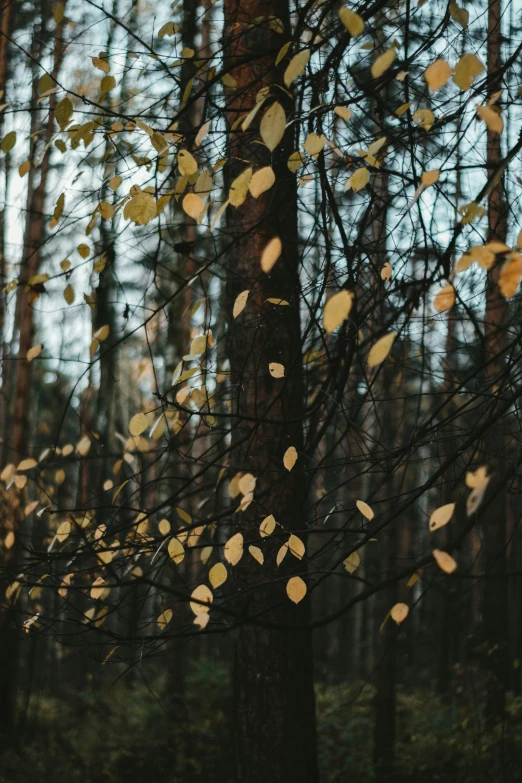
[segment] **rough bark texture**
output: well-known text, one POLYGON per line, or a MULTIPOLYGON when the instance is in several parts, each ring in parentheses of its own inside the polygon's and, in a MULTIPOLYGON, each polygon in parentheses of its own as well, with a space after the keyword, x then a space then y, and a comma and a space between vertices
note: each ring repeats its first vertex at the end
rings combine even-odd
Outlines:
MULTIPOLYGON (((295 607, 284 593, 289 574, 304 571, 302 564, 289 553, 278 570, 274 556, 290 530, 302 530, 306 518, 302 419, 302 377, 297 240, 297 202, 295 178, 285 164, 294 148, 291 131, 271 155, 259 141, 258 122, 246 132, 229 132, 230 181, 246 168, 246 160, 255 166, 271 164, 277 177, 274 187, 255 201, 250 195, 240 208, 227 207, 228 250, 226 256, 227 271, 228 339, 234 448, 230 471, 252 472, 257 479, 254 503, 245 511, 233 516, 233 523, 247 541, 258 538, 259 522, 271 512, 282 527, 263 543, 266 564, 262 567, 247 553, 233 572, 242 597, 236 607, 245 617, 238 628, 235 661, 235 715, 238 780, 254 783, 311 783, 318 780, 316 749, 311 637, 308 631, 288 631, 256 624, 267 622, 283 626, 306 622, 310 612, 307 598, 295 607), (284 252, 269 276, 259 270, 262 250, 273 235, 281 238, 284 252), (236 320, 230 314, 238 293, 250 289, 247 307, 236 320), (283 455, 290 445, 301 455, 291 473, 283 468, 283 455), (278 362, 285 366, 285 378, 272 378, 268 363, 278 362), (272 296, 287 300, 290 306, 276 306, 265 301, 272 296)), ((281 80, 281 72, 273 69, 277 52, 289 37, 287 1, 225 0, 225 61, 238 85, 227 94, 229 128, 255 105, 256 95, 261 88, 281 80), (278 17, 288 29, 282 34, 274 30, 269 18, 278 17)), ((277 100, 285 100, 282 90, 272 91, 277 100)))

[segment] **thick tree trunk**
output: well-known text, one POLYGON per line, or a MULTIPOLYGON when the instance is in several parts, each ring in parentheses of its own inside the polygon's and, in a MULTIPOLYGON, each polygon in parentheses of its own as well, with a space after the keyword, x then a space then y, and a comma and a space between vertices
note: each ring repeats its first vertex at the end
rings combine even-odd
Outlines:
MULTIPOLYGON (((260 144, 257 121, 246 133, 229 131, 229 183, 248 165, 273 165, 277 181, 271 190, 254 201, 250 195, 240 208, 227 207, 228 249, 227 253, 228 353, 230 362, 232 435, 235 448, 231 456, 231 471, 251 472, 257 479, 254 501, 247 510, 234 515, 233 523, 246 539, 259 543, 259 523, 271 512, 282 527, 263 543, 266 564, 261 567, 247 552, 233 572, 241 598, 236 607, 245 616, 237 631, 234 677, 238 780, 250 783, 311 783, 318 780, 311 638, 310 631, 266 627, 256 621, 288 626, 305 623, 310 617, 307 597, 295 607, 284 593, 288 576, 298 570, 304 576, 302 563, 288 554, 279 569, 274 565, 276 551, 288 537, 288 531, 304 529, 306 489, 303 470, 306 465, 302 450, 302 378, 297 241, 297 200, 295 180, 285 164, 293 148, 291 130, 272 155, 260 144), (281 238, 284 252, 269 275, 259 270, 262 250, 273 235, 281 238), (236 320, 230 313, 239 292, 250 290, 247 307, 236 320), (283 454, 292 445, 301 456, 290 474, 283 468, 283 454), (268 370, 271 361, 285 365, 285 378, 273 378, 268 370), (291 304, 279 307, 265 301, 271 297, 282 298, 291 304)), ((274 60, 283 43, 289 39, 287 0, 225 0, 225 61, 238 85, 227 97, 227 120, 231 129, 237 119, 255 106, 257 91, 281 79, 281 71, 274 71, 274 60), (284 34, 274 31, 273 17, 283 20, 284 34)), ((283 91, 274 90, 276 100, 285 100, 283 91)))

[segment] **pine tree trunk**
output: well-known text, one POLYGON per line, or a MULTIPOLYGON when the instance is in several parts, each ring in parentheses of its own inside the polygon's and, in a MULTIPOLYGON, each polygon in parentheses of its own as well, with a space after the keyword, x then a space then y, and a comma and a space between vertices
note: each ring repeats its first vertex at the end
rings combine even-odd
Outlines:
MULTIPOLYGON (((275 554, 292 529, 302 530, 306 518, 303 443, 301 415, 303 392, 299 303, 296 184, 285 163, 294 148, 290 130, 271 156, 259 140, 257 121, 248 132, 230 132, 228 156, 230 164, 229 183, 246 167, 245 159, 256 165, 273 165, 277 181, 271 190, 254 201, 250 195, 240 208, 227 207, 227 265, 228 353, 230 362, 232 434, 234 447, 230 462, 231 471, 252 472, 257 479, 255 500, 246 511, 233 515, 233 523, 246 540, 259 540, 258 528, 262 518, 272 512, 286 534, 264 540, 265 565, 261 567, 247 552, 234 570, 236 589, 241 588, 236 607, 245 617, 237 629, 234 673, 237 758, 237 780, 253 783, 311 783, 318 780, 311 636, 309 631, 283 630, 256 624, 254 619, 284 625, 303 624, 309 619, 309 603, 307 597, 295 607, 285 594, 285 584, 292 570, 303 566, 289 554, 277 570, 275 554), (281 238, 284 252, 269 275, 259 270, 262 250, 273 235, 281 238), (237 295, 249 288, 248 306, 236 320, 230 314, 237 295), (283 468, 283 454, 292 445, 301 456, 291 473, 283 468), (285 378, 273 378, 268 370, 271 361, 285 365, 285 378), (271 296, 287 300, 291 305, 281 308, 266 302, 271 296)), ((225 61, 238 85, 226 95, 228 127, 255 106, 257 91, 281 78, 281 71, 274 71, 274 59, 289 36, 287 0, 225 0, 225 61), (286 28, 282 35, 270 21, 276 16, 286 28)), ((284 92, 276 91, 277 100, 285 101, 284 92)))

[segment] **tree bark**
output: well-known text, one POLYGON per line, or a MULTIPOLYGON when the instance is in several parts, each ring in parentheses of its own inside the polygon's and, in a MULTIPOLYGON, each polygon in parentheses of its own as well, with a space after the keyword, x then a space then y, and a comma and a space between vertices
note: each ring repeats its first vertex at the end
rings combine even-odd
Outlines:
MULTIPOLYGON (((258 524, 271 512, 285 531, 262 541, 266 562, 262 568, 247 552, 233 573, 240 594, 236 608, 244 615, 237 632, 234 672, 237 779, 251 783, 311 783, 318 780, 311 636, 309 630, 287 630, 255 624, 257 620, 285 625, 302 624, 310 618, 308 597, 294 606, 285 594, 286 579, 297 570, 306 577, 301 562, 288 553, 279 570, 274 564, 276 552, 291 530, 302 530, 306 516, 302 420, 303 390, 299 307, 300 293, 297 245, 297 196, 295 179, 286 166, 288 155, 295 149, 290 129, 271 157, 259 140, 257 121, 246 133, 231 130, 236 120, 254 107, 258 90, 275 84, 282 71, 274 69, 275 56, 290 35, 287 0, 225 0, 225 63, 238 85, 227 94, 229 184, 249 164, 273 166, 277 184, 256 200, 249 196, 241 208, 227 207, 228 250, 226 256, 228 331, 228 353, 230 364, 232 440, 231 472, 251 472, 257 479, 254 501, 246 511, 233 515, 233 523, 248 540, 259 542, 258 524), (280 236, 284 251, 269 275, 260 271, 261 252, 272 236, 280 236), (236 320, 230 314, 237 295, 249 288, 248 306, 236 320), (295 446, 300 458, 291 473, 283 469, 283 455, 289 446, 295 446), (285 365, 285 378, 272 378, 268 363, 275 362, 285 365), (272 296, 287 300, 290 306, 277 307, 265 301, 272 296), (283 35, 274 29, 273 16, 281 20, 285 28, 283 35)), ((277 100, 285 101, 283 91, 274 91, 277 100)))

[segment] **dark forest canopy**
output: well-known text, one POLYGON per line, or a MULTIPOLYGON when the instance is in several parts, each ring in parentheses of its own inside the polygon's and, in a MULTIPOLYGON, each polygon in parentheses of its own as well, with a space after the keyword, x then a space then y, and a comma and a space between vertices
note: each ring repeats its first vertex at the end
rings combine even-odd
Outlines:
POLYGON ((1 353, 0 424, 0 781, 23 783, 37 770, 44 779, 81 772, 82 781, 237 781, 248 782, 521 780, 522 739, 521 362, 522 7, 514 0, 423 0, 344 5, 327 0, 182 0, 158 5, 148 0, 0 1, 1 353))

